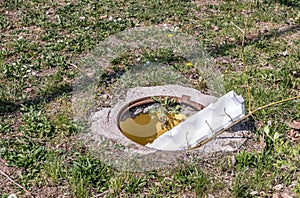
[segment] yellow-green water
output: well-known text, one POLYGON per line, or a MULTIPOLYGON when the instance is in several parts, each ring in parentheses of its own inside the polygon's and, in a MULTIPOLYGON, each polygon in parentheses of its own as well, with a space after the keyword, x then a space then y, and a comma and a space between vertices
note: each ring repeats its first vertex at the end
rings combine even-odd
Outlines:
POLYGON ((168 114, 165 119, 167 119, 167 124, 163 124, 161 120, 160 114, 161 113, 158 112, 154 113, 140 114, 134 118, 129 118, 124 121, 120 121, 120 128, 124 135, 130 139, 140 144, 145 145, 152 142, 158 137, 164 133, 180 123, 182 121, 186 119, 186 116, 182 114, 168 114))

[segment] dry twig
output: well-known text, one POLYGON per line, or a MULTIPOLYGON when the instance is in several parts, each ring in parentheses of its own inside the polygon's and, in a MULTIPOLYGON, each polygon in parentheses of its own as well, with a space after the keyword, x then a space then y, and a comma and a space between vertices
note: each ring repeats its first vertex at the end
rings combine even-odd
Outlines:
POLYGON ((31 195, 29 196, 33 198, 33 195, 24 187, 15 181, 7 174, 2 170, 0 168, 0 173, 4 176, 9 180, 14 183, 14 184, 20 188, 25 192, 27 193, 25 194, 27 194, 31 195))

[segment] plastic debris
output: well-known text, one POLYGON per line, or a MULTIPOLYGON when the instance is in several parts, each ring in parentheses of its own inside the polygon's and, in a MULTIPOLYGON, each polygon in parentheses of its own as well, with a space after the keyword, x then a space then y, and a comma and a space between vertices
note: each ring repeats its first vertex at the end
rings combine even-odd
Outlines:
POLYGON ((232 123, 245 116, 244 107, 244 99, 233 91, 231 91, 219 98, 216 102, 209 105, 207 107, 193 115, 186 120, 165 133, 156 139, 150 144, 150 143, 145 146, 156 149, 163 150, 182 150, 192 148, 196 146, 200 142, 212 136, 221 130, 227 127, 232 123))
POLYGON ((11 194, 6 198, 17 198, 17 195, 15 194, 11 194))

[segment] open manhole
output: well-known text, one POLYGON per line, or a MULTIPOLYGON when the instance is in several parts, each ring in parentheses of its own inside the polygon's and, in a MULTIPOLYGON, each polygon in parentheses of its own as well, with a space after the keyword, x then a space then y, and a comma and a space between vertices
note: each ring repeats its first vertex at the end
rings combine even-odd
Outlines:
POLYGON ((245 131, 241 128, 236 128, 232 131, 225 132, 213 140, 198 148, 191 149, 163 150, 147 146, 151 142, 158 139, 160 130, 165 123, 158 115, 162 111, 161 106, 165 103, 169 103, 169 111, 176 110, 172 117, 183 121, 187 118, 191 117, 212 103, 216 102, 217 98, 213 96, 203 94, 199 91, 195 89, 176 85, 164 85, 166 86, 143 87, 137 87, 128 89, 124 97, 113 107, 102 108, 91 115, 90 122, 91 126, 89 132, 82 134, 82 138, 87 146, 104 162, 115 167, 128 170, 138 170, 142 169, 147 170, 155 169, 169 165, 179 159, 185 159, 186 153, 192 153, 202 157, 218 152, 231 152, 237 150, 246 141, 249 130, 245 131), (151 122, 154 122, 155 128, 147 132, 144 127, 151 122), (126 122, 129 118, 134 126, 126 127, 126 122), (156 128, 157 124, 161 126, 156 128))
POLYGON ((144 146, 153 142, 157 138, 166 132, 170 130, 192 115, 204 108, 204 106, 194 101, 190 100, 190 96, 184 95, 182 97, 162 96, 157 96, 142 98, 131 102, 123 108, 121 110, 118 115, 117 120, 119 129, 126 137, 135 142, 144 146))

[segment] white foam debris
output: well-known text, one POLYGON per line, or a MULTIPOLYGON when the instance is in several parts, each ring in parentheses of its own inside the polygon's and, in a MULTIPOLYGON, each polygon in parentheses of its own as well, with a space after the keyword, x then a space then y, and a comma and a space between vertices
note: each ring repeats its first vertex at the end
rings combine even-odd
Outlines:
POLYGON ((212 136, 221 130, 227 127, 232 123, 245 116, 244 107, 244 100, 242 96, 237 95, 234 91, 231 91, 219 98, 216 102, 209 105, 207 107, 193 115, 186 120, 170 130, 165 133, 159 137, 150 144, 145 145, 148 147, 157 149, 162 150, 182 150, 195 147, 198 143, 212 136))

